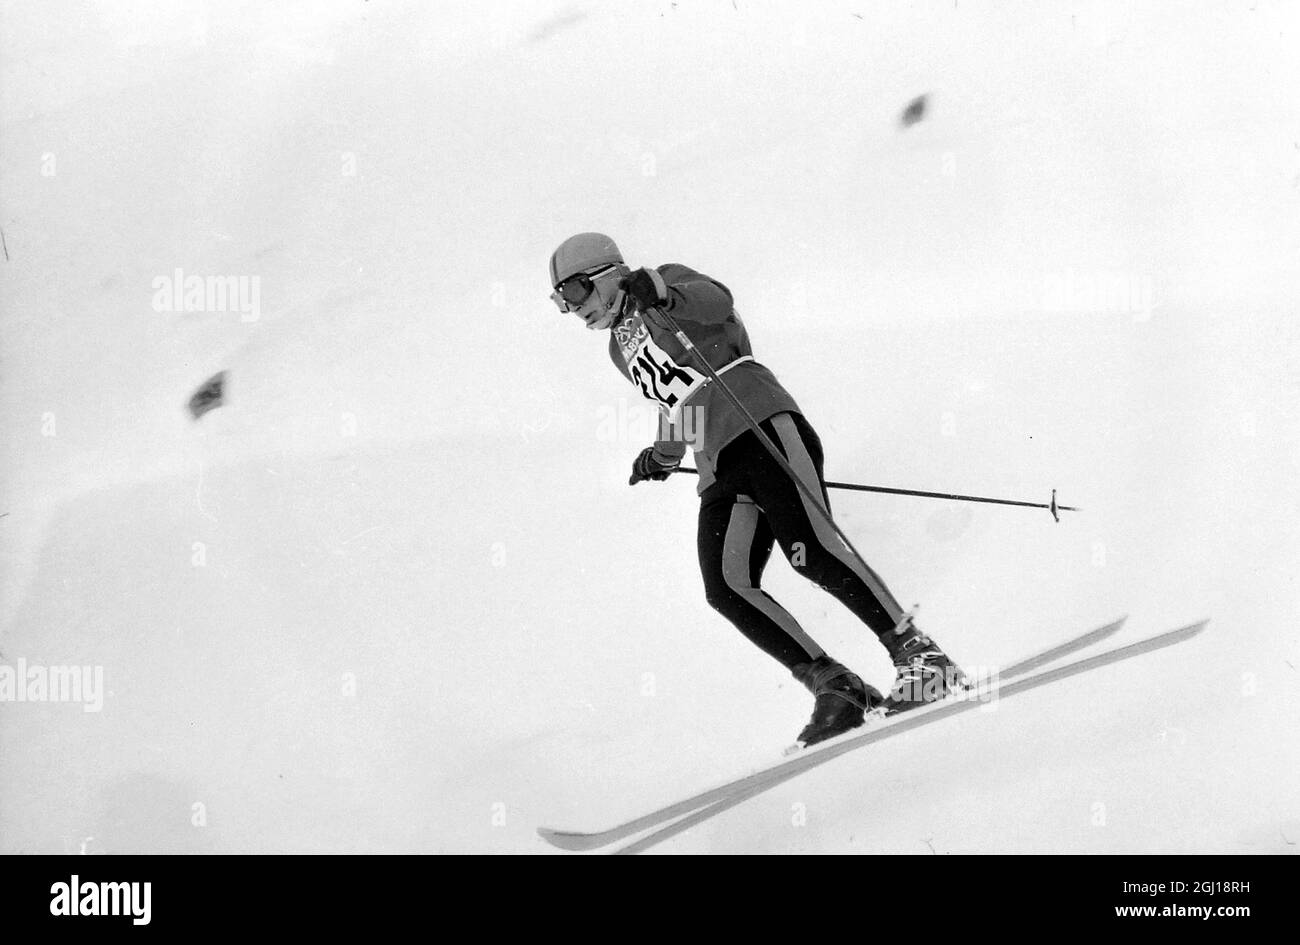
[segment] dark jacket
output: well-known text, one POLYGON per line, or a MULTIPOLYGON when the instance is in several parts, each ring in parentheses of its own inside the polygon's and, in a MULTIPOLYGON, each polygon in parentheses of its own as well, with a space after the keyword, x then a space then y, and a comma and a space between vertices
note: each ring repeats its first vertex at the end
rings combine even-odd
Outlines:
MULTIPOLYGON (((668 437, 656 442, 656 457, 662 460, 681 459, 688 444, 693 447, 700 474, 699 493, 711 484, 719 452, 748 427, 747 421, 703 372, 697 360, 652 311, 644 315, 628 306, 612 326, 609 349, 614 364, 647 398, 658 405, 671 424, 668 437)), ((746 328, 734 308, 732 295, 726 286, 681 264, 669 264, 656 268, 667 288, 667 300, 663 307, 758 423, 779 412, 800 413, 797 404, 769 369, 754 360, 746 328)))

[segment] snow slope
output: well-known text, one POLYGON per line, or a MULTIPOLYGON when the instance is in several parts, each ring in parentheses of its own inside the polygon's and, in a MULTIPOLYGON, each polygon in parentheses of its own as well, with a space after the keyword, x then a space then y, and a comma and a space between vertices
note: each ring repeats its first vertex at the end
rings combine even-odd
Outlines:
MULTIPOLYGON (((835 509, 857 545, 951 653, 969 666, 994 664, 1125 612, 1130 636, 1210 616, 1210 631, 1180 648, 1039 692, 828 764, 671 842, 666 852, 1289 852, 1300 839, 1296 531, 1300 159, 1296 14, 1283 4, 1177 5, 627 3, 623 4, 166 4, 157 8, 69 2, 5 8, 0 26, 3 228, 0 663, 102 666, 103 711, 59 703, 0 703, 0 852, 543 851, 535 825, 598 826, 721 779, 778 752, 805 720, 808 696, 703 603, 695 561, 692 483, 624 485, 650 418, 608 364, 602 340, 560 317, 547 299, 546 258, 560 238, 584 228, 613 233, 633 263, 688 262, 732 287, 762 360, 779 373, 823 435, 830 478, 1046 500, 1050 487, 1085 510, 1055 526, 1046 513, 843 494, 835 509), (258 279, 258 314, 156 311, 153 280, 183 272, 258 279), (219 369, 230 372, 228 404, 192 422, 183 405, 219 369), (927 119, 902 132, 898 113, 919 93, 931 93, 927 119)), ((883 686, 888 661, 847 612, 775 561, 766 583, 833 653, 883 686)))

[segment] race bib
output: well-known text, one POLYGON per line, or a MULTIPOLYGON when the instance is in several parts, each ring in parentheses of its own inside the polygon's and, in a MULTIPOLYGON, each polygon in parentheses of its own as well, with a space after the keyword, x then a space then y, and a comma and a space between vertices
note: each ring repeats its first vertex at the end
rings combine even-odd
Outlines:
POLYGON ((670 420, 675 420, 684 402, 709 379, 691 368, 678 365, 646 332, 628 358, 627 365, 630 376, 646 398, 657 403, 667 410, 670 420))

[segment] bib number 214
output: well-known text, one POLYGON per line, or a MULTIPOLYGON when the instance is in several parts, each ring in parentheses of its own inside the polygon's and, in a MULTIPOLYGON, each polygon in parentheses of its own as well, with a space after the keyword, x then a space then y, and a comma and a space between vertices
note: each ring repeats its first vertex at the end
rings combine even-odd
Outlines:
POLYGON ((648 336, 637 349, 628 366, 630 376, 643 392, 644 396, 662 405, 670 411, 675 411, 707 378, 691 369, 679 365, 648 336))

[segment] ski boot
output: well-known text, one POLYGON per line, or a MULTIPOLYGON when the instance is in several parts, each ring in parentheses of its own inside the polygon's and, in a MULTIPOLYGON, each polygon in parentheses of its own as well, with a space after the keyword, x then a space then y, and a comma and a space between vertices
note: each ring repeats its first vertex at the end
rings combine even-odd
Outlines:
POLYGON ((862 725, 865 713, 881 705, 884 699, 879 691, 865 683, 845 666, 824 655, 813 661, 799 664, 792 668, 794 677, 813 693, 815 701, 812 717, 798 737, 797 744, 807 747, 862 725))
POLYGON ((968 686, 967 678, 955 662, 950 659, 934 641, 907 621, 882 640, 889 652, 896 671, 896 679, 883 705, 886 714, 891 715, 937 701, 968 686))

